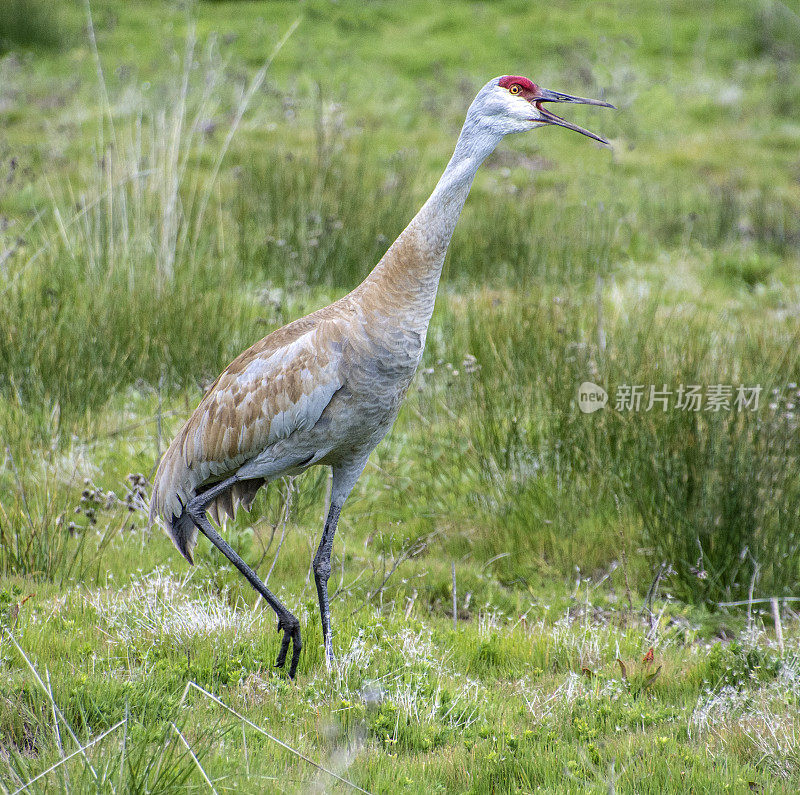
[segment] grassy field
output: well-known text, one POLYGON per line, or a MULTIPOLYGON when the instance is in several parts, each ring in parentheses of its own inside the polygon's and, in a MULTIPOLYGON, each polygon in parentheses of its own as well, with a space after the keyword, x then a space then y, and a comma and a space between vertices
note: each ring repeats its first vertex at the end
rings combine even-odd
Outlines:
POLYGON ((800 307, 800 18, 796 4, 773 2, 482 3, 158 2, 7 0, 0 31, 0 791, 65 792, 389 792, 797 792, 800 777, 800 484, 798 318, 800 307), (616 113, 577 107, 565 116, 610 138, 610 151, 565 130, 546 129, 505 141, 480 172, 451 245, 423 364, 394 429, 376 451, 345 509, 335 543, 331 585, 336 665, 325 669, 311 565, 324 514, 327 471, 274 484, 224 534, 302 621, 304 647, 295 683, 270 669, 280 645, 272 614, 210 546, 201 541, 191 570, 145 514, 155 463, 210 381, 239 351, 274 328, 343 294, 359 282, 425 199, 449 157, 467 106, 483 82, 500 73, 526 74, 548 88, 613 101, 616 113), (678 389, 689 385, 760 388, 758 408, 688 411, 675 408, 678 389), (578 386, 586 380, 605 387, 610 405, 591 415, 578 410, 578 386), (646 386, 639 412, 615 406, 629 385, 646 386), (647 406, 650 386, 671 392, 669 410, 647 406))

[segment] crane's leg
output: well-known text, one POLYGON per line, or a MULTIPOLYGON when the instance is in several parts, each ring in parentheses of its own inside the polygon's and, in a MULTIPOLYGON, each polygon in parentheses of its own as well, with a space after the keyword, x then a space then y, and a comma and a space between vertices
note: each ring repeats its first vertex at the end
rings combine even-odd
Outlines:
POLYGON ((330 509, 326 520, 320 543, 313 562, 313 567, 320 609, 326 662, 329 668, 333 658, 330 623, 330 610, 327 586, 331 571, 331 558, 334 536, 342 506, 332 501, 330 509))
POLYGON ((326 663, 329 668, 333 660, 329 600, 327 586, 331 571, 331 557, 335 532, 342 507, 366 464, 371 447, 367 453, 332 466, 331 498, 329 510, 318 549, 313 560, 313 567, 321 616, 326 663))
POLYGON ((187 514, 198 528, 233 564, 275 612, 278 618, 278 630, 284 632, 280 649, 276 662, 276 667, 280 668, 284 666, 290 642, 293 648, 289 669, 289 677, 294 679, 302 646, 299 621, 264 584, 258 576, 218 533, 211 524, 206 513, 207 506, 221 493, 232 486, 237 480, 234 476, 192 499, 185 508, 187 514))

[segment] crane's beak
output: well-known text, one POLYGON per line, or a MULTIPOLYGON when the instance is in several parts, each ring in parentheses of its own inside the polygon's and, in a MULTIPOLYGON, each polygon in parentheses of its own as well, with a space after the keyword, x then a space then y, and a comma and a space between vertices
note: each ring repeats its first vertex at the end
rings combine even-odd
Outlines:
POLYGON ((562 119, 544 107, 541 103, 548 102, 560 102, 592 105, 616 109, 612 104, 599 100, 583 98, 560 93, 546 89, 539 88, 538 94, 531 101, 540 114, 539 118, 531 120, 564 127, 582 134, 598 141, 606 145, 610 145, 607 140, 579 126, 562 119))

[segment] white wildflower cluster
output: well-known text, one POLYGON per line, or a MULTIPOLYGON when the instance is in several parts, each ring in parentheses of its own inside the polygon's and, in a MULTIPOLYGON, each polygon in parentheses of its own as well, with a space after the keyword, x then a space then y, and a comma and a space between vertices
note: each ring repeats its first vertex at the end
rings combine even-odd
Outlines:
MULTIPOLYGON (((425 385, 439 374, 444 374, 447 385, 452 385, 454 379, 458 378, 462 375, 471 375, 478 372, 481 368, 476 357, 470 353, 466 353, 459 365, 440 359, 437 360, 435 366, 426 367, 420 370, 425 385)), ((418 388, 423 390, 423 383, 418 388)))
POLYGON ((574 656, 581 660, 583 665, 591 667, 599 665, 610 646, 612 634, 607 627, 594 620, 587 610, 577 617, 567 614, 553 623, 552 633, 556 646, 564 650, 570 650, 574 656))
POLYGON ((352 681, 358 681, 360 673, 368 671, 372 663, 377 648, 375 644, 367 642, 364 631, 360 630, 358 634, 352 641, 347 651, 338 653, 333 660, 331 667, 331 677, 335 684, 335 689, 341 694, 351 695, 348 683, 352 681))
POLYGON ((616 700, 620 698, 628 698, 629 694, 621 679, 607 679, 598 686, 596 680, 569 670, 564 680, 553 690, 543 689, 538 681, 526 675, 516 683, 516 689, 525 702, 532 716, 537 723, 545 723, 560 720, 577 699, 599 701, 616 700))
POLYGON ((716 689, 708 687, 700 696, 688 722, 688 731, 691 738, 712 737, 723 745, 745 738, 754 756, 777 775, 788 778, 800 773, 800 659, 794 654, 785 658, 775 679, 756 688, 727 685, 716 689))
POLYGON ((185 577, 182 581, 161 567, 153 572, 131 583, 128 587, 118 591, 93 591, 86 594, 86 601, 94 608, 109 634, 122 643, 157 641, 166 637, 182 642, 194 637, 212 637, 224 632, 228 640, 266 630, 264 623, 264 611, 230 606, 224 593, 217 595, 207 589, 189 586, 185 577))
POLYGON ((449 661, 449 655, 434 645, 431 630, 419 631, 405 627, 393 641, 405 660, 405 668, 395 672, 383 679, 389 698, 407 714, 418 720, 437 720, 446 725, 469 726, 477 720, 485 689, 481 683, 454 670, 449 661), (449 694, 448 703, 444 704, 443 695, 446 690, 449 694), (430 685, 431 674, 435 680, 432 689, 430 685))
POLYGON ((480 611, 478 615, 478 636, 480 640, 485 641, 502 629, 506 629, 507 620, 504 614, 494 610, 489 611, 480 611))
POLYGON ((781 388, 776 387, 771 390, 770 394, 770 398, 768 406, 774 417, 785 421, 789 427, 796 428, 798 424, 798 417, 800 417, 800 391, 796 382, 790 382, 781 388))
POLYGON ((316 677, 310 689, 316 699, 324 702, 335 696, 347 704, 359 702, 373 708, 389 701, 404 714, 418 722, 435 721, 445 725, 466 727, 479 720, 485 696, 485 686, 458 671, 450 664, 449 655, 433 642, 432 630, 404 627, 399 631, 372 633, 360 632, 347 650, 338 654, 333 663, 331 673, 323 672, 316 677), (404 660, 404 664, 386 674, 376 670, 377 664, 385 658, 387 644, 404 660))

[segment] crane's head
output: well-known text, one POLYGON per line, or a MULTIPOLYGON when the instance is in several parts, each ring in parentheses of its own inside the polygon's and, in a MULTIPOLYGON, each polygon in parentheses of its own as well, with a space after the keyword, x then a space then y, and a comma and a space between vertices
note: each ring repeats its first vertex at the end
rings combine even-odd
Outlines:
POLYGON ((542 88, 525 77, 508 75, 493 79, 480 90, 468 113, 474 116, 476 122, 489 128, 494 134, 501 135, 527 131, 545 125, 557 125, 580 133, 608 145, 605 139, 558 116, 545 107, 544 103, 569 103, 586 104, 614 108, 610 103, 563 94, 542 88))

